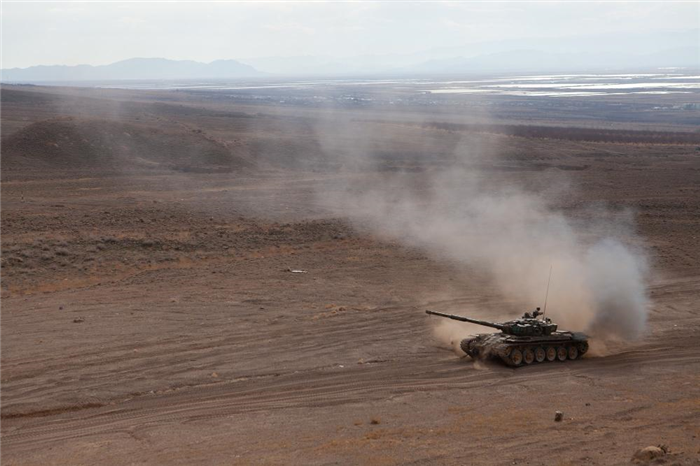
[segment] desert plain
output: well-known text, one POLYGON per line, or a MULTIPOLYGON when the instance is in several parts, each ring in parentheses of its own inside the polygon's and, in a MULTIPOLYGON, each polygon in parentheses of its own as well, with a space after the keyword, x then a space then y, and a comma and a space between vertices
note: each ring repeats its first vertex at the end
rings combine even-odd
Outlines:
MULTIPOLYGON (((595 465, 628 464, 637 449, 663 444, 669 452, 653 464, 700 464, 700 98, 697 94, 551 98, 455 96, 417 100, 370 86, 326 90, 326 100, 288 91, 194 92, 6 85, 2 89, 2 460, 5 465, 298 464, 462 464, 595 465), (497 362, 475 362, 454 349, 454 336, 439 333, 440 320, 424 315, 425 308, 491 320, 510 319, 543 303, 507 298, 480 265, 458 263, 364 222, 348 210, 353 197, 399 178, 429 198, 432 187, 421 187, 427 173, 455 168, 486 174, 490 186, 511 186, 547 198, 546 205, 583 229, 600 210, 626 213, 631 229, 616 234, 644 253, 649 265, 645 280, 648 320, 640 337, 606 342, 580 360, 509 368, 497 362)), ((555 300, 547 310, 553 319, 559 311, 555 300)))

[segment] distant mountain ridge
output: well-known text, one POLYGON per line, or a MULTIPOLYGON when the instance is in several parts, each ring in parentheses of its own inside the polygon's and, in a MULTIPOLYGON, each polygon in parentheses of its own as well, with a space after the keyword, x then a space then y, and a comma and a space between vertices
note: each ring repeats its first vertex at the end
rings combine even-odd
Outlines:
POLYGON ((550 70, 560 67, 574 71, 583 72, 592 67, 598 70, 611 69, 650 69, 656 67, 682 67, 700 69, 700 54, 697 49, 700 42, 700 28, 684 30, 654 30, 635 33, 610 33, 552 38, 542 37, 485 41, 431 48, 411 53, 370 54, 341 57, 303 55, 294 57, 265 57, 247 58, 242 60, 261 71, 273 74, 293 76, 313 75, 374 74, 403 74, 439 72, 431 67, 450 69, 445 72, 464 72, 481 73, 511 71, 519 72, 533 71, 540 62, 550 70), (458 62, 463 62, 464 66, 456 66, 458 62))
POLYGON ((302 55, 290 57, 259 57, 236 60, 218 60, 207 64, 189 60, 172 60, 161 58, 134 58, 102 66, 38 66, 22 69, 7 69, 2 71, 2 81, 18 83, 76 81, 204 79, 233 79, 237 78, 313 76, 326 77, 357 76, 404 76, 438 74, 470 74, 516 72, 618 72, 648 70, 676 67, 700 71, 700 28, 674 31, 658 30, 639 33, 613 33, 555 38, 532 38, 499 40, 432 48, 410 53, 369 54, 340 57, 321 55, 302 55))
POLYGON ((180 79, 206 79, 252 77, 266 76, 266 74, 257 70, 251 66, 235 60, 217 60, 210 63, 203 63, 190 60, 172 60, 161 58, 133 58, 106 65, 96 66, 86 65, 66 66, 62 65, 48 66, 43 65, 26 68, 15 68, 2 70, 2 82, 76 81, 121 80, 180 79))
POLYGON ((539 50, 515 50, 481 55, 474 57, 458 57, 427 61, 411 66, 394 69, 395 73, 412 75, 431 74, 457 74, 485 72, 568 72, 599 71, 617 72, 627 70, 656 69, 666 67, 677 67, 695 69, 700 68, 700 47, 680 47, 639 55, 610 51, 598 53, 579 53, 573 54, 546 52, 539 50))

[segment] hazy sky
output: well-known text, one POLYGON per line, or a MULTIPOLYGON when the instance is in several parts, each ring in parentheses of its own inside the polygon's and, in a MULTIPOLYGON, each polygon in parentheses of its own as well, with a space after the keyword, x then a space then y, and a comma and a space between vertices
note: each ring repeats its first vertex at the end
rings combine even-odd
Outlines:
POLYGON ((103 2, 77 3, 62 2, 28 3, 2 1, 2 67, 7 68, 46 64, 106 64, 130 57, 159 57, 205 61, 226 58, 240 59, 269 56, 324 55, 340 57, 365 54, 408 53, 435 47, 463 45, 473 42, 530 37, 555 37, 613 32, 642 32, 652 30, 697 28, 700 24, 700 3, 642 2, 631 3, 517 2, 414 3, 395 1, 369 3, 305 2, 173 3, 143 2, 139 3, 103 2))

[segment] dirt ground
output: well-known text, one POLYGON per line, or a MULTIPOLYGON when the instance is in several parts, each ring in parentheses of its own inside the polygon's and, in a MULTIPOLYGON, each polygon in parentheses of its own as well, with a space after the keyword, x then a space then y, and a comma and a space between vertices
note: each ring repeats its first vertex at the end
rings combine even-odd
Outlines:
POLYGON ((598 115, 606 140, 571 132, 517 135, 501 130, 424 123, 456 120, 413 108, 404 115, 366 110, 314 110, 264 105, 207 102, 165 92, 84 91, 5 86, 2 92, 2 463, 7 465, 234 464, 462 464, 595 465, 628 464, 638 448, 664 444, 670 452, 652 464, 700 465, 700 146, 685 139, 675 144, 672 132, 693 132, 664 113, 662 143, 649 143, 649 133, 635 143, 627 119, 609 125, 598 115), (455 152, 474 145, 494 148, 498 158, 477 161, 498 180, 532 186, 563 174, 572 186, 555 204, 570 217, 586 221, 587 206, 601 204, 634 210, 639 236, 653 263, 648 293, 652 304, 647 332, 640 341, 615 343, 602 356, 590 355, 578 361, 514 368, 460 357, 433 335, 436 319, 424 315, 425 309, 456 313, 478 308, 483 319, 516 316, 479 269, 458 269, 423 252, 374 235, 343 218, 326 194, 356 179, 381 184, 387 173, 403 169, 414 176, 454 162, 455 152), (349 154, 359 147, 377 158, 374 170, 349 165, 349 154), (344 129, 331 140, 319 140, 317 129, 339 124, 344 129), (625 126, 624 142, 614 141, 614 126, 625 126), (562 422, 553 421, 557 409, 565 414, 562 422))

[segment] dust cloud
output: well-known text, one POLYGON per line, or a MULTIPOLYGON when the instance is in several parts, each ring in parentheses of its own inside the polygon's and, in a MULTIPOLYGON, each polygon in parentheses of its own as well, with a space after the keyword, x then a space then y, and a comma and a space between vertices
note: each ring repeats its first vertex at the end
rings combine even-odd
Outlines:
MULTIPOLYGON (((648 272, 648 261, 635 236, 631 214, 598 207, 589 209, 586 219, 569 217, 555 203, 559 196, 572 193, 569 181, 549 177, 555 193, 529 188, 517 176, 505 177, 485 168, 483 152, 480 147, 472 159, 480 163, 462 163, 466 157, 455 157, 456 162, 438 169, 429 165, 424 170, 377 172, 372 180, 348 177, 347 185, 331 193, 322 193, 326 200, 332 196, 339 212, 351 219, 355 226, 407 246, 418 248, 434 258, 464 269, 483 271, 503 298, 521 309, 531 309, 543 303, 549 270, 553 269, 546 313, 563 329, 588 332, 593 337, 625 340, 639 338, 645 330, 649 305, 646 287, 648 272)), ((435 330, 445 343, 456 341, 452 326, 444 326, 435 330)))

